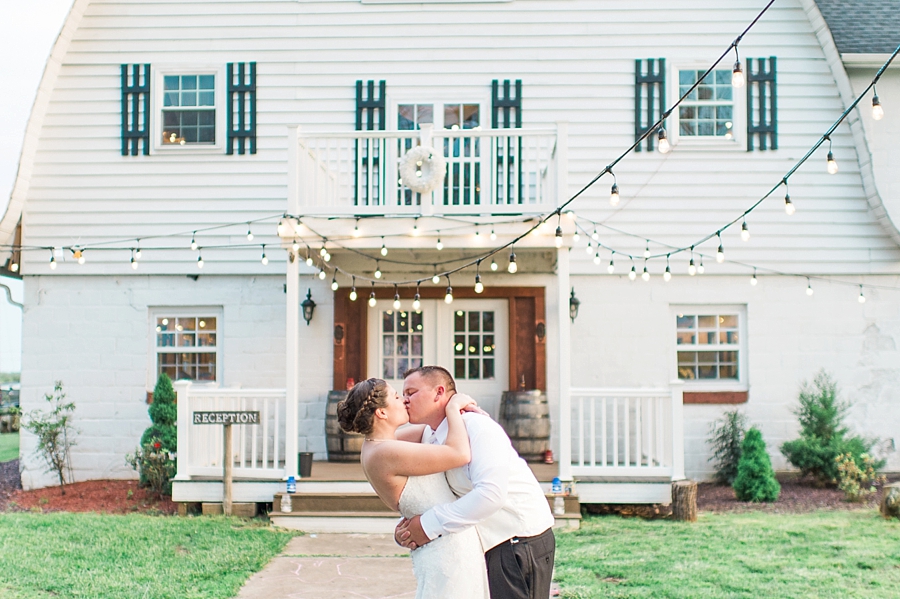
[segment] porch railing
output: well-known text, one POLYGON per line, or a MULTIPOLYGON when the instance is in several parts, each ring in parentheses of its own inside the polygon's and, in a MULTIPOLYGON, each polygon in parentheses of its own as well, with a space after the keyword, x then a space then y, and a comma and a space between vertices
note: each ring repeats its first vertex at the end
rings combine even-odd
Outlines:
POLYGON ((289 193, 296 194, 301 213, 310 215, 421 214, 472 214, 539 213, 555 209, 559 195, 559 170, 560 144, 565 142, 565 125, 556 128, 534 129, 481 129, 434 130, 428 125, 417 131, 362 131, 327 133, 305 133, 297 128, 291 153, 289 193), (447 169, 442 186, 430 194, 417 194, 401 183, 398 167, 401 157, 416 145, 431 145, 444 154, 447 169))
POLYGON ((633 478, 644 477, 678 479, 684 478, 682 395, 680 384, 675 383, 668 389, 656 389, 572 388, 570 392, 571 402, 571 475, 578 477, 616 477, 633 478))
POLYGON ((189 480, 193 477, 221 477, 223 473, 224 447, 223 426, 191 424, 193 411, 259 411, 259 425, 232 425, 233 445, 233 474, 234 478, 273 480, 281 480, 285 477, 286 395, 284 389, 218 389, 196 388, 189 381, 174 382, 177 398, 178 432, 177 472, 175 480, 189 480))

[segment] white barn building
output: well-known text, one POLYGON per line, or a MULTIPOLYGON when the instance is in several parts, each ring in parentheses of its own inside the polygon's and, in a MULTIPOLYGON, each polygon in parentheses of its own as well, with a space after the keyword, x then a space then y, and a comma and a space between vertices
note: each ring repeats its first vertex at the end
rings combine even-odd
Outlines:
MULTIPOLYGON (((72 459, 76 480, 134 477, 124 460, 149 424, 146 401, 159 372, 194 381, 181 389, 180 418, 196 407, 258 407, 266 424, 237 443, 236 473, 253 501, 267 501, 297 469, 298 450, 325 460, 328 391, 372 375, 397 380, 405 367, 441 362, 498 418, 502 392, 524 388, 546 392, 551 424, 549 444, 564 479, 579 479, 582 501, 667 501, 669 480, 710 477, 708 425, 725 410, 739 406, 762 431, 777 470, 789 467, 776 448, 798 432, 792 409, 800 382, 824 368, 839 380, 854 431, 879 438, 890 470, 900 470, 900 433, 900 183, 894 139, 900 132, 900 63, 887 70, 877 88, 887 116, 872 120, 870 92, 818 152, 788 179, 796 215, 785 215, 782 187, 746 217, 749 241, 730 223, 774 187, 865 88, 897 44, 897 15, 868 0, 841 14, 833 1, 777 1, 739 43, 746 88, 732 88, 733 51, 665 123, 672 152, 658 153, 655 131, 613 169, 621 202, 609 202, 613 176, 604 176, 544 226, 514 244, 518 273, 508 273, 509 244, 572 197, 636 140, 720 56, 766 4, 760 1, 672 3, 575 0, 183 0, 76 0, 45 69, 26 134, 16 184, 0 229, 7 272, 25 281, 21 407, 35 409, 58 379, 77 406, 78 446, 72 459), (416 195, 398 176, 402 156, 417 144, 433 145, 449 166, 435 191, 416 195), (308 292, 317 305, 309 323, 303 321, 301 304, 308 292), (850 11, 873 28, 848 31, 850 11), (836 175, 825 172, 829 146, 840 165, 836 175), (581 308, 572 322, 568 302, 573 289, 581 308), (557 225, 565 233, 561 249, 554 244, 557 225), (463 271, 431 278, 482 258, 463 271), (719 230, 726 260, 718 264, 719 230), (704 274, 688 274, 691 258, 704 274), (417 282, 422 306, 413 311, 417 282), (476 273, 486 289, 475 294, 476 273), (454 302, 441 301, 452 285, 454 302)), ((220 471, 215 435, 180 421, 178 500, 192 500, 190 483, 220 471)), ((53 484, 33 455, 34 439, 22 434, 23 484, 28 489, 53 484)))

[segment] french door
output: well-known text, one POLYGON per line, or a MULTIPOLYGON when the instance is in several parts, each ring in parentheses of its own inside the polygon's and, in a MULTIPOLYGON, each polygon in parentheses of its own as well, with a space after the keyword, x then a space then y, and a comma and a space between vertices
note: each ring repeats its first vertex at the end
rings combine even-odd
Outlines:
POLYGON ((455 300, 451 305, 439 300, 422 300, 420 310, 412 310, 409 300, 402 303, 400 310, 394 310, 390 302, 381 302, 375 307, 368 308, 368 376, 385 379, 399 391, 403 384, 403 374, 409 369, 424 365, 440 365, 449 370, 456 380, 458 390, 474 397, 482 407, 496 419, 499 413, 501 393, 508 388, 509 335, 508 330, 508 301, 501 299, 455 300))

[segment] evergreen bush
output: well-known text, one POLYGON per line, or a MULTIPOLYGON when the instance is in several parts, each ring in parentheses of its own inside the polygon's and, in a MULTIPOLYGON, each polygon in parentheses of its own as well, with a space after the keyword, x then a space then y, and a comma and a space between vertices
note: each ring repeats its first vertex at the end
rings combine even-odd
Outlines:
MULTIPOLYGON (((800 470, 802 476, 809 476, 820 484, 836 484, 839 476, 837 457, 846 454, 850 454, 858 467, 864 468, 862 454, 870 454, 876 441, 857 436, 848 436, 848 428, 843 424, 850 404, 839 400, 837 382, 824 369, 815 376, 811 385, 803 381, 798 399, 799 404, 793 412, 798 417, 801 438, 784 443, 780 449, 789 462, 800 470)), ((885 460, 874 461, 874 467, 878 469, 884 466, 885 460)))
POLYGON ((737 409, 724 412, 722 417, 711 424, 708 440, 713 450, 713 454, 708 461, 714 461, 715 477, 716 481, 722 484, 732 485, 737 475, 739 461, 742 454, 742 446, 747 426, 747 417, 737 409))
MULTIPOLYGON (((140 447, 137 454, 149 447, 155 449, 158 455, 167 455, 166 459, 172 459, 172 469, 174 473, 174 457, 177 452, 177 409, 175 403, 176 395, 170 378, 164 373, 160 373, 153 394, 153 402, 148 409, 152 425, 145 430, 141 438, 140 447)), ((147 486, 152 483, 158 486, 156 473, 144 467, 146 460, 137 460, 140 473, 140 482, 142 486, 147 486)))
POLYGON ((739 462, 737 474, 733 486, 737 499, 741 501, 760 502, 775 502, 780 494, 780 486, 775 477, 761 432, 754 427, 747 430, 742 447, 742 455, 739 462))

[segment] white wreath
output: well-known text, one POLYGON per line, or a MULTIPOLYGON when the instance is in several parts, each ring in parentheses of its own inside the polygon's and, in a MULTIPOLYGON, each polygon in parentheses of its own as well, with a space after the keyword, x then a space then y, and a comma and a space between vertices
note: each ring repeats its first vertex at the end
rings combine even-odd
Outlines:
POLYGON ((408 151, 401 159, 399 165, 399 170, 401 181, 406 187, 419 194, 428 194, 439 188, 442 184, 445 176, 446 164, 443 155, 432 147, 424 146, 418 146, 408 151))

